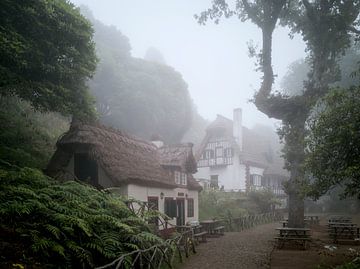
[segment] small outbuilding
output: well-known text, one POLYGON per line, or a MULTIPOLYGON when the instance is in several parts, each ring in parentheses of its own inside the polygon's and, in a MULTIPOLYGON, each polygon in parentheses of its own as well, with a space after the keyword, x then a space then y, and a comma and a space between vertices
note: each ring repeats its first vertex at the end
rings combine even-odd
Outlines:
POLYGON ((69 131, 59 138, 56 150, 47 168, 47 172, 50 176, 68 179, 76 178, 86 182, 98 188, 116 188, 121 195, 148 203, 154 208, 167 215, 171 218, 170 223, 183 226, 186 222, 198 220, 198 194, 202 187, 194 180, 193 175, 197 170, 197 165, 192 150, 193 144, 163 145, 146 141, 136 138, 114 129, 100 125, 91 125, 80 123, 72 124, 69 131))

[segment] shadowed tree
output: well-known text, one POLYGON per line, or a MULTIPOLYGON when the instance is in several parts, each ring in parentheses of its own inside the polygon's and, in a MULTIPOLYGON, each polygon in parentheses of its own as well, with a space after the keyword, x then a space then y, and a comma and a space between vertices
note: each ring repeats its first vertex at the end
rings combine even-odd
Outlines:
POLYGON ((305 144, 304 139, 306 134, 305 123, 318 99, 328 91, 328 85, 339 78, 339 71, 336 60, 350 44, 350 32, 358 33, 356 22, 359 12, 359 1, 323 0, 310 1, 306 0, 299 1, 285 0, 237 0, 235 10, 230 9, 225 0, 213 0, 212 7, 195 17, 203 24, 209 19, 213 19, 217 24, 221 17, 237 16, 243 21, 249 20, 260 28, 262 33, 262 49, 260 53, 253 53, 258 57, 260 69, 263 73, 262 82, 259 90, 255 93, 254 102, 258 109, 270 117, 282 120, 282 127, 279 131, 281 138, 285 141, 284 156, 286 161, 285 166, 290 172, 290 179, 285 188, 289 196, 289 227, 304 227, 304 194, 303 187, 306 183, 304 173, 305 144), (305 41, 309 53, 310 71, 308 75, 308 80, 304 85, 303 94, 289 97, 273 91, 274 76, 272 66, 272 37, 275 27, 278 23, 289 26, 293 33, 300 33, 305 41))
POLYGON ((92 99, 88 92, 86 84, 87 79, 91 78, 95 70, 96 62, 94 44, 92 40, 93 31, 90 23, 82 16, 74 5, 65 0, 41 0, 17 1, 2 0, 0 6, 0 96, 8 96, 15 95, 30 102, 37 109, 44 111, 57 111, 67 115, 72 114, 86 118, 94 118, 95 112, 92 99))

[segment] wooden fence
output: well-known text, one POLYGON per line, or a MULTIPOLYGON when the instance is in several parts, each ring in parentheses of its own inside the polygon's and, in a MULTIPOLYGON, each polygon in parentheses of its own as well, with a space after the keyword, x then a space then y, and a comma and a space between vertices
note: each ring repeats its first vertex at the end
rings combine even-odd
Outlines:
POLYGON ((247 215, 241 217, 235 218, 230 217, 223 219, 223 223, 225 224, 226 231, 237 231, 237 232, 254 227, 261 224, 272 223, 270 222, 278 221, 283 219, 283 213, 280 211, 276 211, 274 212, 265 213, 261 214, 247 215))
POLYGON ((167 239, 164 243, 153 246, 147 249, 141 249, 130 252, 122 255, 110 263, 100 267, 95 268, 98 269, 111 269, 109 268, 124 269, 136 268, 141 269, 158 269, 173 268, 174 257, 178 257, 181 263, 183 260, 183 253, 187 258, 191 251, 196 254, 194 242, 193 241, 192 231, 187 231, 177 235, 177 236, 172 239, 167 239))

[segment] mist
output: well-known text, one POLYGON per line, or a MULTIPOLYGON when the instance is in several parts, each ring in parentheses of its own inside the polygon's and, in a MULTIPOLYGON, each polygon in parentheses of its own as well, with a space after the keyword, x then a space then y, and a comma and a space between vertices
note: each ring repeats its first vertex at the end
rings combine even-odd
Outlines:
MULTIPOLYGON (((104 1, 88 0, 77 0, 73 2, 77 5, 85 5, 90 8, 96 19, 108 25, 113 25, 128 37, 132 48, 131 52, 134 57, 143 58, 148 48, 153 47, 160 51, 168 64, 180 72, 187 83, 190 94, 201 116, 208 120, 214 120, 218 113, 231 119, 233 109, 239 107, 243 109, 243 125, 251 128, 258 122, 272 127, 277 126, 277 121, 269 118, 257 110, 254 104, 250 102, 259 86, 261 74, 256 72, 255 59, 248 57, 248 41, 261 49, 261 30, 249 22, 242 23, 238 18, 224 19, 217 25, 210 21, 205 27, 198 24, 193 16, 207 9, 212 1, 168 1, 164 0, 156 1, 124 1, 108 0, 104 1)), ((288 30, 279 26, 274 33, 273 42, 273 52, 275 80, 275 88, 279 87, 280 80, 286 73, 288 67, 293 61, 305 57, 304 44, 299 36, 289 39, 288 30)))

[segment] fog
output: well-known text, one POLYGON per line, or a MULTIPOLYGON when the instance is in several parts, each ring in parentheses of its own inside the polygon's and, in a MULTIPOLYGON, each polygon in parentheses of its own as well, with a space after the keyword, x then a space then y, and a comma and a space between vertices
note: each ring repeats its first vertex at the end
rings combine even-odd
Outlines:
MULTIPOLYGON (((211 0, 185 1, 178 0, 168 1, 164 0, 148 1, 134 0, 130 1, 118 0, 71 0, 76 5, 85 5, 90 8, 97 19, 108 25, 114 25, 125 35, 129 38, 133 56, 143 58, 148 48, 153 47, 157 48, 163 55, 167 64, 173 67, 182 74, 188 85, 189 92, 201 115, 208 120, 213 120, 218 113, 232 119, 233 108, 240 106, 243 110, 243 124, 251 129, 256 122, 272 126, 276 125, 276 120, 269 120, 267 116, 257 110, 254 104, 249 101, 259 86, 260 80, 260 73, 256 72, 255 60, 248 57, 248 42, 251 41, 260 48, 261 44, 261 31, 251 23, 242 23, 238 18, 224 19, 217 25, 209 21, 206 26, 199 25, 194 18, 194 14, 198 14, 211 6, 211 0)), ((300 37, 289 38, 287 29, 278 27, 274 34, 273 58, 274 70, 276 75, 275 88, 277 88, 290 63, 305 56, 304 50, 305 46, 300 37)))

